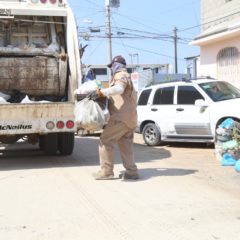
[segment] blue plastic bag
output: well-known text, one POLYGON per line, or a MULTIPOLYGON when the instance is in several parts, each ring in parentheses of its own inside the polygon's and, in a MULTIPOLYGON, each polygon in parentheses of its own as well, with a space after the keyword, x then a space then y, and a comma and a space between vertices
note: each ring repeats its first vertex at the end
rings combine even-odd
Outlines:
POLYGON ((233 127, 234 125, 234 120, 231 118, 227 118, 227 119, 223 121, 220 125, 220 127, 228 129, 233 127))
POLYGON ((235 170, 240 173, 240 160, 238 160, 235 165, 235 170))
POLYGON ((232 157, 233 156, 228 153, 224 153, 222 157, 221 164, 223 166, 235 166, 235 165, 237 161, 237 160, 232 157))

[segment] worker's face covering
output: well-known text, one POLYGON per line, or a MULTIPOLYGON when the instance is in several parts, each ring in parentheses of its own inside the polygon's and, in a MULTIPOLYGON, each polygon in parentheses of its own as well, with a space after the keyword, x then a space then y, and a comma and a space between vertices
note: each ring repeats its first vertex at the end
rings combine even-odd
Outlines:
POLYGON ((126 66, 120 63, 116 62, 114 63, 113 63, 111 68, 113 76, 117 71, 118 71, 123 68, 126 68, 126 66))

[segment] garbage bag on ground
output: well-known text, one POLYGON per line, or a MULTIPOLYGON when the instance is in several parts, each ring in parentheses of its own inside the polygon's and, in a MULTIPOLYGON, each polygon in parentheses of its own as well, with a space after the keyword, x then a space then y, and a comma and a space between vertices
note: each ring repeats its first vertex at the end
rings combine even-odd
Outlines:
POLYGON ((235 170, 239 172, 240 172, 240 123, 231 118, 227 118, 220 124, 216 130, 215 152, 216 154, 217 159, 220 160, 222 166, 235 166, 235 170))
POLYGON ((235 165, 235 170, 238 172, 240 172, 240 160, 238 160, 235 165))
POLYGON ((86 98, 78 102, 76 102, 75 109, 74 114, 75 112, 75 120, 78 127, 81 128, 91 131, 97 131, 101 130, 106 123, 103 109, 100 107, 98 103, 88 98, 86 98))
POLYGON ((231 128, 231 126, 232 128, 234 124, 234 120, 231 118, 227 118, 227 119, 223 121, 220 125, 220 127, 227 129, 231 128))
POLYGON ((228 153, 227 153, 223 154, 223 156, 221 162, 222 166, 235 166, 235 165, 237 161, 238 160, 234 159, 232 155, 228 153))
POLYGON ((237 148, 239 144, 238 143, 235 139, 228 141, 223 143, 223 148, 224 150, 235 149, 237 148))

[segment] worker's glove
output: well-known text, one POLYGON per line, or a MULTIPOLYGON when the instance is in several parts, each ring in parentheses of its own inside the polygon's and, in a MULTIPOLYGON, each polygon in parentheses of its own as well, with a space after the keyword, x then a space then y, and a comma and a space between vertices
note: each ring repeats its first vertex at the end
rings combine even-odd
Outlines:
POLYGON ((104 97, 104 94, 99 90, 101 89, 96 89, 98 90, 93 91, 89 96, 90 99, 94 101, 98 99, 99 98, 104 97))

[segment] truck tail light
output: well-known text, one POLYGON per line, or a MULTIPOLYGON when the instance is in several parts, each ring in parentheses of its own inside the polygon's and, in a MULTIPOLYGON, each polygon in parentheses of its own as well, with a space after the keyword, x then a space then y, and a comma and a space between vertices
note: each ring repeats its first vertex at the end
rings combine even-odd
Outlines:
POLYGON ((67 121, 66 125, 68 129, 72 129, 74 126, 75 125, 73 121, 72 120, 68 120, 70 121, 67 121))
POLYGON ((55 126, 54 122, 50 121, 49 122, 48 121, 46 125, 47 129, 52 130, 55 126))
POLYGON ((58 1, 56 0, 50 0, 51 3, 54 4, 58 1))
POLYGON ((64 127, 64 122, 62 121, 58 121, 56 125, 58 129, 63 129, 64 127))
POLYGON ((40 0, 41 2, 42 3, 44 4, 48 1, 46 0, 40 0))

